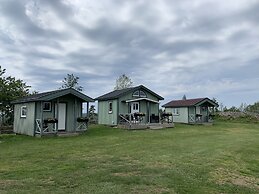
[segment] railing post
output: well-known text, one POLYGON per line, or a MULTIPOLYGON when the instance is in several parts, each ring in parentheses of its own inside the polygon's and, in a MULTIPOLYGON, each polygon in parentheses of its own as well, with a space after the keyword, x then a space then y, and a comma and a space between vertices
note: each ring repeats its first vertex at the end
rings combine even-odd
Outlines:
POLYGON ((40 127, 41 125, 40 130, 40 134, 42 137, 43 133, 43 103, 41 100, 41 107, 40 111, 41 115, 41 118, 40 127))

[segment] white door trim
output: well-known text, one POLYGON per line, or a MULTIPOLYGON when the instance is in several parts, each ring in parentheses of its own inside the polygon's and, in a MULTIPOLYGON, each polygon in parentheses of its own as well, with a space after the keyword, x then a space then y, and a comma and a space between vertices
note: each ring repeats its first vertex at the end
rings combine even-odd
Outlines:
POLYGON ((58 111, 58 115, 57 112, 57 104, 55 104, 55 116, 58 120, 58 129, 56 130, 66 130, 66 103, 59 103, 58 106, 59 104, 58 111))
POLYGON ((138 102, 131 102, 131 113, 134 113, 139 112, 140 107, 139 106, 140 103, 138 102))

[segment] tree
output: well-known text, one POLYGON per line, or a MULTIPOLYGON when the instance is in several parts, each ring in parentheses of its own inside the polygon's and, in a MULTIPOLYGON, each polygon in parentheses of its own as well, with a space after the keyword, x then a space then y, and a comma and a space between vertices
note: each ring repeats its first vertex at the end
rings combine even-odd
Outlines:
POLYGON ((219 109, 222 113, 224 109, 224 104, 221 102, 219 105, 219 109))
POLYGON ((0 110, 2 117, 6 118, 6 124, 12 124, 13 120, 13 106, 11 105, 11 101, 12 101, 25 96, 29 94, 29 90, 30 86, 27 86, 25 82, 24 81, 20 79, 16 79, 15 77, 10 77, 12 76, 5 77, 4 74, 6 73, 6 69, 2 69, 0 65, 0 110))
POLYGON ((232 106, 232 107, 228 109, 228 111, 233 112, 240 112, 238 108, 234 106, 232 106))
POLYGON ((96 110, 94 105, 91 105, 89 109, 89 122, 92 123, 96 123, 97 121, 96 122, 97 118, 96 120, 97 116, 95 112, 95 110, 96 110))
MULTIPOLYGON (((218 101, 217 100, 214 96, 212 99, 213 103, 214 102, 218 105, 219 105, 218 101)), ((215 107, 215 108, 216 113, 217 112, 219 112, 218 106, 215 107)), ((220 106, 224 107, 223 106, 223 103, 221 103, 220 106)), ((222 109, 223 109, 223 108, 222 107, 222 109)), ((222 111, 222 110, 221 109, 221 111, 222 111)))
POLYGON ((245 106, 245 111, 259 113, 259 102, 255 102, 253 105, 248 105, 246 108, 245 106))
POLYGON ((240 110, 238 111, 244 112, 247 106, 247 104, 245 103, 241 103, 241 104, 238 109, 240 110))
POLYGON ((64 78, 64 80, 62 80, 63 84, 60 89, 72 88, 76 90, 81 91, 83 90, 83 87, 81 86, 79 86, 79 78, 78 76, 74 76, 74 74, 67 74, 67 77, 64 78))
POLYGON ((185 93, 184 96, 183 95, 182 100, 186 100, 187 99, 185 93))
POLYGON ((123 74, 116 80, 116 85, 114 89, 114 90, 118 90, 132 87, 133 86, 133 82, 131 80, 127 75, 123 74))

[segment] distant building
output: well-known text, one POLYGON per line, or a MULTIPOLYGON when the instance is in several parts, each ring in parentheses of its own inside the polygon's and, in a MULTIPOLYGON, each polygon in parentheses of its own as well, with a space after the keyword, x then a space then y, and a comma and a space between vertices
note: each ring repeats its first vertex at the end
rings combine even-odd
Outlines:
POLYGON ((131 122, 135 122, 150 123, 159 122, 159 101, 164 99, 164 98, 142 85, 138 86, 119 90, 112 91, 95 99, 98 100, 98 123, 100 124, 113 125, 117 125, 121 123, 126 121, 131 122))
POLYGON ((82 103, 87 101, 87 107, 89 107, 89 102, 95 102, 92 98, 76 90, 70 88, 66 89, 58 90, 27 96, 23 98, 13 101, 14 107, 14 132, 20 134, 24 134, 32 136, 38 135, 40 136, 48 134, 67 133, 79 132, 86 129, 86 125, 87 119, 82 118, 82 103))
POLYGON ((169 112, 173 114, 172 115, 173 122, 178 123, 191 123, 189 124, 196 123, 203 123, 212 122, 212 115, 213 117, 212 111, 214 107, 218 106, 218 104, 208 98, 197 98, 193 99, 179 100, 174 100, 167 103, 161 106, 165 108, 165 112, 169 112))

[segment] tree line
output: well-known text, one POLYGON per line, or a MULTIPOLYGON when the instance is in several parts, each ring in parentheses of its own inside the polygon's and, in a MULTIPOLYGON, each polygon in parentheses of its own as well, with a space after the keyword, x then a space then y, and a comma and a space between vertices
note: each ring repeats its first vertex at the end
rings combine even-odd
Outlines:
MULTIPOLYGON (((13 106, 11 102, 17 99, 30 95, 36 94, 39 92, 35 91, 30 92, 30 90, 31 86, 27 85, 27 83, 20 79, 16 79, 15 77, 9 76, 5 76, 6 74, 6 69, 4 69, 0 66, 0 126, 2 125, 1 124, 8 125, 12 125, 14 117, 14 110, 13 106)), ((74 75, 75 74, 67 74, 62 81, 62 86, 58 89, 62 89, 71 88, 82 92, 83 88, 79 83, 79 77, 74 75)), ((115 88, 113 89, 121 89, 129 87, 131 87, 133 83, 129 77, 124 74, 123 73, 116 81, 115 88)), ((90 119, 94 119, 95 113, 94 115, 95 109, 94 105, 91 105, 89 112, 90 114, 90 119)))
MULTIPOLYGON (((22 97, 38 93, 37 91, 30 92, 31 85, 30 87, 27 83, 20 79, 16 79, 15 77, 9 76, 5 76, 6 70, 0 66, 0 119, 4 118, 4 123, 11 126, 13 122, 14 112, 11 102, 22 97)), ((255 103, 251 105, 247 105, 243 103, 238 107, 233 106, 228 108, 221 103, 219 104, 215 98, 212 100, 220 105, 216 110, 217 111, 245 112, 243 111, 259 113, 259 102, 255 102, 255 103)), ((79 83, 79 77, 72 74, 67 74, 62 81, 62 85, 59 89, 73 88, 79 91, 83 91, 83 87, 79 83)), ((116 81, 115 85, 114 90, 118 90, 131 87, 133 86, 133 81, 125 74, 121 74, 116 81)), ((90 108, 90 116, 94 114, 95 110, 94 104, 90 108)), ((184 94, 183 99, 186 99, 186 96, 184 94)), ((2 121, 0 120, 0 125, 2 121)))

